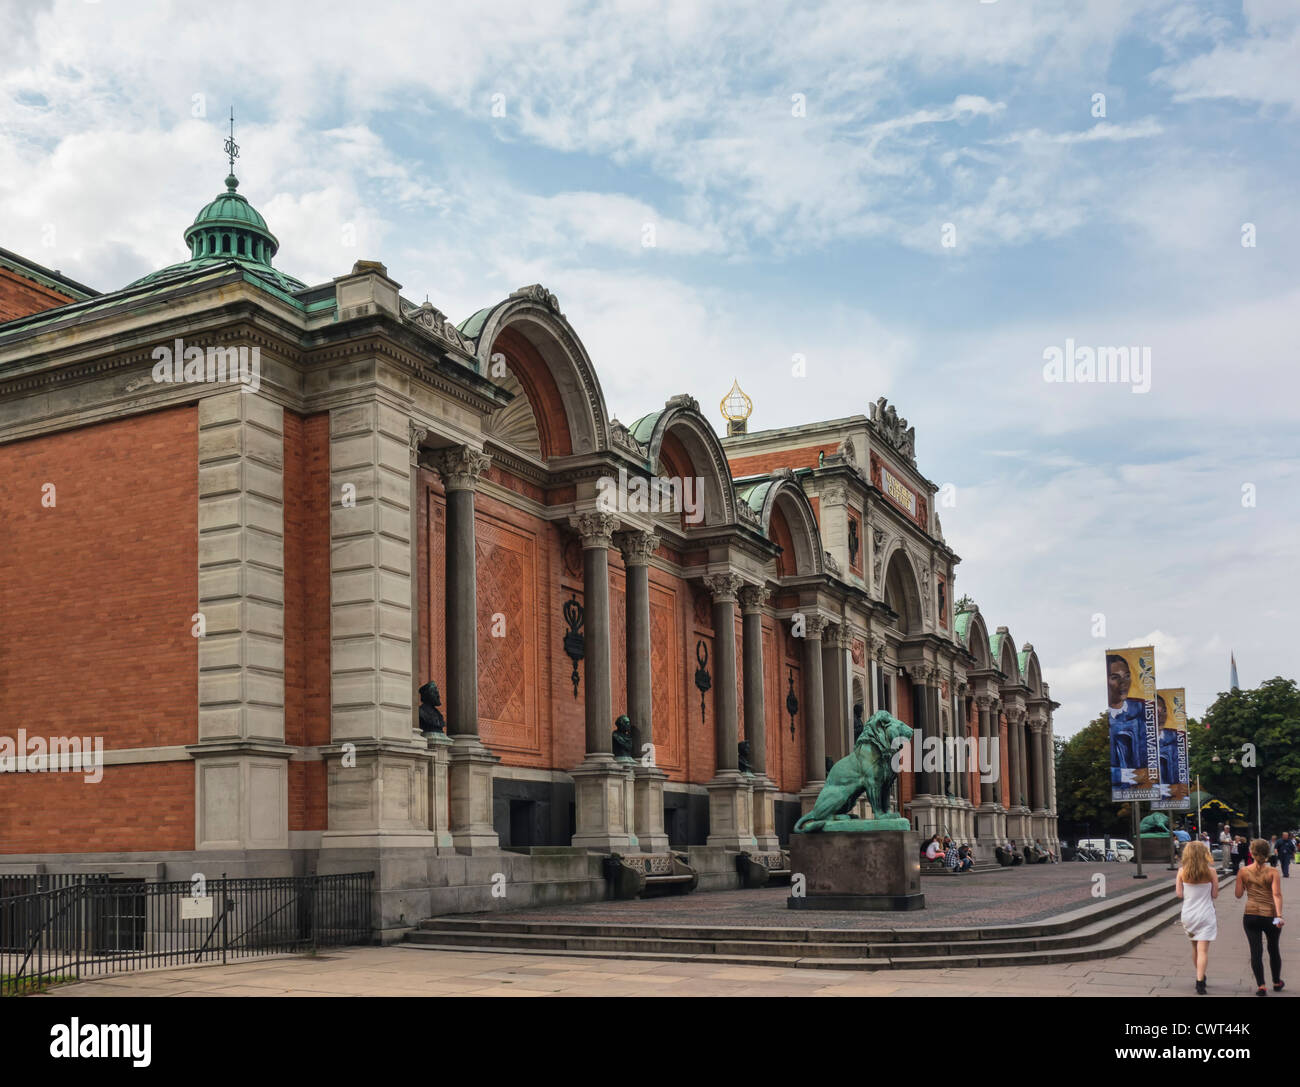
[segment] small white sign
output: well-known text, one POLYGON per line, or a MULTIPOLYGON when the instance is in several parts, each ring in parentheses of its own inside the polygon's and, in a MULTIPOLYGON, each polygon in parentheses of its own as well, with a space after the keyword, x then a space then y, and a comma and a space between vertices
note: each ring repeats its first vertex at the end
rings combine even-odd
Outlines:
POLYGON ((182 920, 197 919, 211 919, 214 915, 214 899, 210 897, 188 897, 180 900, 180 916, 182 920))

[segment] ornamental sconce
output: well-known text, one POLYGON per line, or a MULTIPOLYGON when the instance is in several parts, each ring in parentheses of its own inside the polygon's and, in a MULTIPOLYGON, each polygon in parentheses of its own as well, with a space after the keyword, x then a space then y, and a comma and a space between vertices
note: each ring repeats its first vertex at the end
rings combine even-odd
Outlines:
POLYGON ((696 656, 699 666, 695 673, 694 683, 701 695, 701 706, 702 724, 706 719, 706 707, 705 696, 711 688, 711 677, 707 667, 709 656, 707 644, 702 639, 697 642, 696 656))
POLYGON ((790 727, 791 739, 795 740, 795 722, 794 718, 798 711, 799 705, 798 699, 794 690, 793 673, 792 668, 788 670, 788 678, 789 688, 785 702, 787 711, 790 718, 790 727))
POLYGON ((571 678, 575 700, 577 698, 580 679, 578 665, 585 657, 584 619, 585 615, 583 606, 574 595, 563 606, 563 615, 567 628, 563 640, 563 650, 573 663, 571 678))

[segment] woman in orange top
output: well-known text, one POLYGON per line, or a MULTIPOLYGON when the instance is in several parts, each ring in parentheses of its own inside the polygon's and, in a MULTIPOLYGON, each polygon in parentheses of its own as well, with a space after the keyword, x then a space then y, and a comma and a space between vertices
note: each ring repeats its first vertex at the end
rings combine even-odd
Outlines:
POLYGON ((1264 978, 1262 941, 1267 939, 1274 991, 1284 989, 1284 983, 1281 978, 1280 931, 1283 924, 1281 878, 1280 872, 1266 864, 1270 849, 1269 842, 1256 838, 1249 847, 1255 863, 1237 873, 1234 896, 1241 898, 1245 893, 1247 900, 1243 917, 1243 924, 1251 951, 1251 965, 1258 986, 1257 996, 1267 996, 1264 978))

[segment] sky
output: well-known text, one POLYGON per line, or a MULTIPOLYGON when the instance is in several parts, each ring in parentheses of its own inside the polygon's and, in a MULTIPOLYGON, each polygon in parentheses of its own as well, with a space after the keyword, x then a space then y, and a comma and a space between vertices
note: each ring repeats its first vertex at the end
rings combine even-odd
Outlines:
POLYGON ((736 377, 756 403, 750 431, 860 413, 885 395, 915 428, 919 470, 946 490, 937 505, 947 542, 960 555, 955 594, 973 596, 989 624, 1035 646, 1057 702, 1056 734, 1072 735, 1104 707, 1104 648, 1154 643, 1159 686, 1186 688, 1192 717, 1227 687, 1230 650, 1245 686, 1297 672, 1295 562, 1300 525, 1299 275, 1300 6, 1292 0, 900 0, 872 3, 328 3, 0 2, 0 244, 106 292, 187 256, 181 232, 223 185, 229 109, 236 110, 240 187, 280 239, 277 267, 311 284, 329 281, 360 259, 381 259, 412 301, 430 300, 456 321, 534 281, 551 289, 593 358, 611 413, 627 423, 688 391, 721 429, 716 405, 736 377), (1085 380, 1087 353, 1124 347, 1149 364, 1122 381, 1085 380))

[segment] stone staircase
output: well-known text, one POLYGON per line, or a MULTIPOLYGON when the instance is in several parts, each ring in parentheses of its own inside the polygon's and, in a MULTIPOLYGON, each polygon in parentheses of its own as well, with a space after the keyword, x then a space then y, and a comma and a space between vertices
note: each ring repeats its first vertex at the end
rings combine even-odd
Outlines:
POLYGON ((480 916, 452 916, 426 920, 406 938, 409 949, 575 956, 585 957, 867 970, 1036 965, 1088 960, 1124 953, 1177 918, 1181 909, 1168 882, 1164 882, 1045 921, 1025 924, 955 928, 850 930, 806 928, 756 928, 501 920, 480 916))

